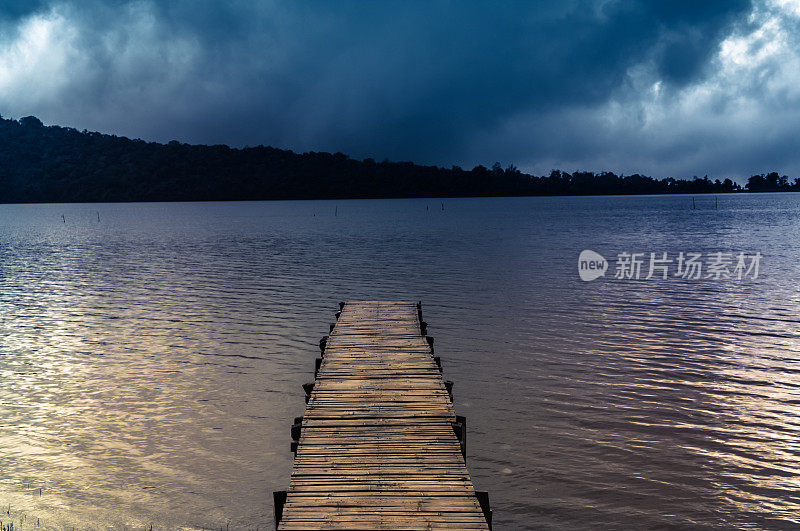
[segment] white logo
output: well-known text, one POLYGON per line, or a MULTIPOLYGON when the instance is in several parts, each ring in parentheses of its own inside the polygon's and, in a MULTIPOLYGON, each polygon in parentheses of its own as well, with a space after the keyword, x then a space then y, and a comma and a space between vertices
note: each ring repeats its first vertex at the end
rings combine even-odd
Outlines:
MULTIPOLYGON (((740 281, 748 279, 756 280, 760 274, 760 267, 763 256, 759 251, 751 254, 719 251, 710 253, 679 252, 676 258, 670 258, 669 253, 622 252, 617 254, 612 278, 616 280, 667 280, 673 278, 692 280, 733 280, 740 281)), ((592 281, 604 275, 609 268, 609 264, 602 255, 590 250, 585 250, 580 253, 578 261, 578 269, 580 277, 583 281, 592 281)))
POLYGON ((578 269, 580 277, 583 281, 591 281, 601 276, 604 276, 606 271, 608 268, 608 263, 603 256, 598 253, 591 250, 585 250, 580 253, 578 261, 578 269))

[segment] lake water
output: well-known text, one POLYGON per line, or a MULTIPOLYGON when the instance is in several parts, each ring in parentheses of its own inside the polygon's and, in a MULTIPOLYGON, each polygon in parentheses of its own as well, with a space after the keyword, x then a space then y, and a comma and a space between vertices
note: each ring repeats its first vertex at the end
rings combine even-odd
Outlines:
POLYGON ((304 410, 302 383, 311 380, 318 345, 342 299, 420 300, 447 377, 454 381, 456 413, 468 417, 468 465, 477 488, 489 491, 497 530, 588 527, 781 528, 800 526, 800 194, 740 195, 698 196, 672 196, 146 204, 0 205, 0 521, 48 528, 272 528, 272 491, 287 488, 291 469, 289 423, 304 410), (614 279, 616 253, 715 253, 762 253, 757 279, 614 279), (585 283, 578 276, 577 257, 584 248, 599 252, 610 261, 607 276, 585 283))

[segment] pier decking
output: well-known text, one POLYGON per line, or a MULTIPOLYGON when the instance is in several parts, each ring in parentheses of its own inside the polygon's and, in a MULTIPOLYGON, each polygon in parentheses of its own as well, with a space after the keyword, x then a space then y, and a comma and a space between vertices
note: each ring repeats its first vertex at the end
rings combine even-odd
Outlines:
POLYGON ((433 339, 426 337, 420 306, 411 302, 343 302, 337 323, 320 343, 323 354, 317 366, 315 383, 304 386, 308 392, 306 414, 293 425, 295 457, 289 490, 275 493, 277 529, 282 530, 340 529, 363 530, 392 529, 490 529, 491 514, 486 493, 476 494, 465 462, 466 420, 455 416, 450 392, 452 384, 442 379, 441 365, 433 355, 433 339))

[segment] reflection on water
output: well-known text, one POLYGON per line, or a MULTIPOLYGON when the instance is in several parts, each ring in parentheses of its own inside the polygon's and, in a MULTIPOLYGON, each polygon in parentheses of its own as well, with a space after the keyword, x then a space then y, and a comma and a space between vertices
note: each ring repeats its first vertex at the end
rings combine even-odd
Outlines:
POLYGON ((469 465, 477 487, 490 491, 497 529, 604 527, 789 527, 800 524, 800 329, 797 280, 800 255, 800 195, 720 195, 718 211, 712 198, 698 197, 693 211, 686 197, 480 199, 446 200, 443 212, 435 200, 185 204, 3 205, 0 213, 0 520, 47 527, 269 528, 272 524, 271 491, 287 487, 290 473, 289 423, 304 407, 300 384, 310 378, 319 340, 340 300, 348 298, 421 300, 448 377, 454 381, 457 412, 469 417, 469 465), (579 281, 575 265, 579 251, 591 248, 609 257, 620 251, 665 252, 759 251, 765 256, 756 281, 579 281))

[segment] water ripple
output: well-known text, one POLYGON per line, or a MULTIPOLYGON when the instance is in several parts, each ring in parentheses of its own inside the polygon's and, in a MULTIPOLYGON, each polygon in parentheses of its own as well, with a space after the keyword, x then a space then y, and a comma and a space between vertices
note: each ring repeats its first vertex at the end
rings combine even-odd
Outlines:
POLYGON ((800 526, 800 294, 795 285, 799 257, 800 199, 796 194, 742 195, 726 198, 727 209, 688 211, 681 197, 478 199, 446 200, 447 210, 425 209, 430 200, 355 201, 324 202, 0 206, 0 455, 2 459, 0 502, 14 517, 54 528, 246 528, 271 527, 271 491, 286 488, 290 474, 289 423, 304 407, 301 383, 311 379, 318 338, 326 332, 339 300, 350 298, 421 300, 448 378, 455 381, 456 409, 469 418, 469 466, 478 489, 490 491, 497 529, 580 528, 788 528, 800 526), (761 251, 765 258, 762 277, 752 282, 578 280, 574 259, 586 247, 612 257, 617 251, 668 252, 761 251))

